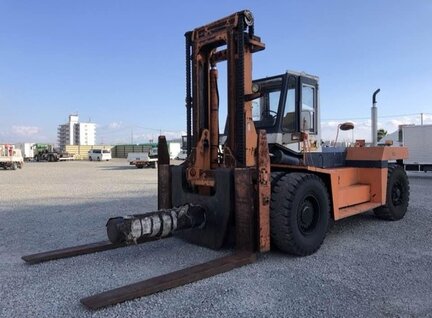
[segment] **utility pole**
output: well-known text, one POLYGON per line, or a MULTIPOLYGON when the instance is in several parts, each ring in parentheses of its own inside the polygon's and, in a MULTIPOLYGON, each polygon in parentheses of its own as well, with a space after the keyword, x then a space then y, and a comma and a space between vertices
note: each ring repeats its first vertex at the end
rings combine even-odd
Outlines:
POLYGON ((134 143, 133 138, 133 128, 131 128, 131 144, 133 144, 134 143))

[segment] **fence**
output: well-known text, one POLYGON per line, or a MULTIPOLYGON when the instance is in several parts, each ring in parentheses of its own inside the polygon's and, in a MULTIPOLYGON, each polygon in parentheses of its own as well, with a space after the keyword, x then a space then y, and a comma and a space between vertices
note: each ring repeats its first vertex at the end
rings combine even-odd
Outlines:
POLYGON ((155 144, 142 144, 140 145, 118 145, 114 146, 106 145, 66 145, 65 151, 73 155, 77 159, 88 159, 88 152, 92 149, 107 149, 111 151, 112 158, 127 158, 128 153, 133 152, 149 152, 151 148, 158 146, 155 144))
POLYGON ((156 147, 158 145, 154 144, 142 144, 140 145, 118 145, 114 146, 111 150, 113 159, 114 158, 127 158, 128 153, 135 152, 149 152, 152 147, 156 147))
POLYGON ((88 159, 88 152, 92 149, 100 149, 111 150, 111 153, 113 148, 114 147, 107 145, 66 145, 65 150, 68 153, 74 156, 76 160, 77 159, 80 160, 84 160, 88 159))

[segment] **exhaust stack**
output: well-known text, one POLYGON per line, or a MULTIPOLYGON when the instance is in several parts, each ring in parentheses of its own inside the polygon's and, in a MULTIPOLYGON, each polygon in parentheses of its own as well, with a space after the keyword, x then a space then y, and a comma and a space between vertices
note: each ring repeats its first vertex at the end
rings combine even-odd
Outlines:
POLYGON ((373 94, 372 102, 371 115, 371 119, 372 139, 372 146, 377 146, 377 117, 376 96, 380 91, 380 89, 377 89, 373 94))

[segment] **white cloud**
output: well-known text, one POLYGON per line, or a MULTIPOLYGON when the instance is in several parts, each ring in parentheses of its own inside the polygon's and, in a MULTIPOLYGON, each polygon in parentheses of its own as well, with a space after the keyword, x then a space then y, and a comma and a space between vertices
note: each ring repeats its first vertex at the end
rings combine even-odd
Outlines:
POLYGON ((165 136, 167 140, 180 139, 182 135, 186 135, 186 132, 182 131, 163 131, 159 132, 155 133, 134 133, 133 135, 133 139, 134 143, 145 143, 151 140, 156 143, 158 140, 159 135, 161 135, 165 136))
POLYGON ((19 136, 29 137, 34 136, 40 133, 41 131, 42 130, 38 127, 34 126, 21 126, 13 125, 11 129, 11 134, 19 136))
MULTIPOLYGON (((357 139, 364 139, 368 142, 370 142, 372 138, 371 127, 371 119, 355 120, 347 120, 342 120, 338 121, 332 120, 323 120, 321 123, 322 139, 328 141, 334 140, 336 136, 338 124, 347 121, 353 122, 355 127, 353 131, 346 131, 344 132, 340 131, 338 139, 341 141, 354 141, 357 139)), ((408 116, 401 116, 390 118, 379 118, 377 125, 379 129, 385 129, 389 134, 395 131, 399 128, 399 125, 405 125, 410 124, 421 125, 421 120, 420 115, 412 115, 408 116)), ((423 124, 432 124, 432 114, 423 114, 423 124)))
POLYGON ((117 129, 122 127, 122 123, 121 121, 119 122, 112 122, 108 124, 108 128, 111 129, 117 129))

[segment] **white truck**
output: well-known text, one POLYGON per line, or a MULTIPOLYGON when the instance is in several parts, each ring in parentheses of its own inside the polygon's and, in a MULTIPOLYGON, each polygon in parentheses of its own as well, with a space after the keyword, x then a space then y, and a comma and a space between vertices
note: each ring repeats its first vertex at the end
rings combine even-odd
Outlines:
POLYGON ((383 138, 384 142, 393 146, 404 146, 408 148, 409 156, 408 160, 404 160, 405 169, 409 171, 432 171, 432 125, 401 125, 398 130, 388 135, 383 138))
POLYGON ((178 156, 181 151, 181 144, 177 142, 171 142, 168 144, 169 152, 170 159, 174 159, 178 157, 178 156))
POLYGON ((7 169, 15 170, 18 168, 22 169, 24 162, 20 149, 15 149, 14 145, 0 145, 0 168, 7 169))
POLYGON ((149 153, 143 152, 130 152, 132 153, 128 153, 127 160, 128 161, 130 165, 134 165, 139 169, 141 169, 145 167, 149 167, 156 168, 157 166, 157 161, 158 161, 157 157, 151 156, 150 157, 149 153))
POLYGON ((34 159, 34 143, 21 143, 19 144, 15 144, 16 148, 20 149, 23 157, 24 161, 30 161, 34 159))

